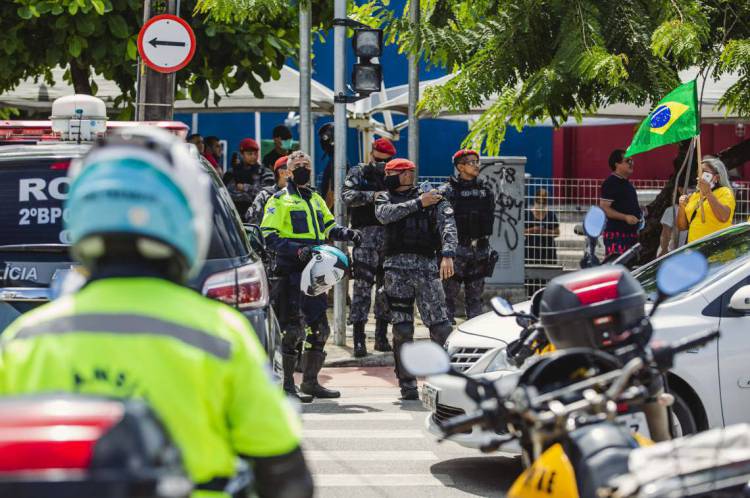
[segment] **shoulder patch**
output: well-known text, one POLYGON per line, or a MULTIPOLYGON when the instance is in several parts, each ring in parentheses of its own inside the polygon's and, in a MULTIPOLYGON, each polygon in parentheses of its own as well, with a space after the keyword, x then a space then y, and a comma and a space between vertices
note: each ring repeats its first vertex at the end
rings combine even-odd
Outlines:
POLYGON ((272 206, 267 208, 267 213, 270 214, 274 214, 276 212, 276 208, 272 206))
POLYGON ((272 196, 277 199, 282 197, 286 192, 286 189, 281 189, 283 190, 280 190, 276 193, 272 196))

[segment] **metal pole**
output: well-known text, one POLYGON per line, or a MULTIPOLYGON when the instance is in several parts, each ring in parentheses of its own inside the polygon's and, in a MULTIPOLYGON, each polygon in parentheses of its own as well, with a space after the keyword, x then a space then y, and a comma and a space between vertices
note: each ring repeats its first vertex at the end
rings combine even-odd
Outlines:
MULTIPOLYGON (((136 90, 137 94, 136 97, 135 118, 138 122, 144 120, 144 113, 146 98, 147 70, 149 70, 139 55, 137 63, 138 79, 137 77, 138 85, 136 90)), ((144 0, 143 13, 143 20, 145 24, 151 16, 151 0, 144 0)))
MULTIPOLYGON (((174 73, 165 74, 157 72, 147 67, 141 62, 141 74, 136 111, 136 116, 138 120, 156 121, 173 119, 173 112, 175 92, 175 77, 174 73)), ((168 0, 166 6, 166 13, 178 14, 177 0, 168 0)), ((144 23, 152 17, 150 0, 144 0, 144 23)))
MULTIPOLYGON (((419 125, 416 110, 419 99, 419 55, 412 53, 408 59, 409 70, 408 75, 408 151, 409 159, 416 164, 416 168, 415 174, 418 178, 419 172, 419 125)), ((410 0, 409 6, 410 20, 412 27, 416 30, 419 23, 420 8, 420 4, 419 0, 410 0)))
POLYGON ((299 57, 300 79, 300 99, 299 103, 300 125, 299 129, 300 147, 302 151, 309 153, 312 148, 310 129, 312 125, 311 114, 311 60, 310 56, 311 42, 311 3, 307 0, 302 0, 299 4, 299 34, 300 42, 299 57))
MULTIPOLYGON (((344 206, 340 199, 342 187, 345 179, 346 157, 346 104, 342 102, 336 102, 334 108, 334 208, 335 222, 343 226, 345 222, 345 215, 344 206)), ((339 96, 345 95, 345 60, 346 54, 345 47, 346 27, 337 24, 334 28, 334 95, 339 96)), ((336 345, 344 345, 346 333, 345 309, 347 289, 343 281, 334 288, 334 337, 336 345)), ((347 0, 335 0, 334 9, 334 18, 339 19, 347 18, 347 0)), ((335 243, 339 249, 345 250, 344 243, 335 243)))

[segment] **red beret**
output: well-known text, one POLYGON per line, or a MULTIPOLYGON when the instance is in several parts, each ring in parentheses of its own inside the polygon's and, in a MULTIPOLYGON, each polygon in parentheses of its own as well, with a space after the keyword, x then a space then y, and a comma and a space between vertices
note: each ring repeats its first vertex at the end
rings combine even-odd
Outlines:
POLYGON ((275 171, 281 168, 285 168, 287 166, 288 156, 285 155, 277 159, 274 164, 273 169, 275 171))
POLYGON ((456 165, 460 159, 466 156, 470 155, 474 155, 478 157, 479 159, 480 155, 477 151, 469 149, 464 149, 460 150, 454 154, 452 160, 453 160, 453 164, 456 165))
POLYGON ((259 147, 257 142, 254 139, 250 138, 246 138, 242 140, 241 139, 240 145, 239 147, 241 152, 243 151, 250 150, 259 151, 259 147))
POLYGON ((385 171, 398 171, 415 170, 416 168, 414 163, 407 159, 401 158, 396 158, 388 162, 385 167, 385 171))
POLYGON ((384 154, 388 154, 389 156, 393 156, 396 154, 396 150, 394 146, 391 141, 386 138, 379 138, 373 142, 372 146, 373 150, 384 154))

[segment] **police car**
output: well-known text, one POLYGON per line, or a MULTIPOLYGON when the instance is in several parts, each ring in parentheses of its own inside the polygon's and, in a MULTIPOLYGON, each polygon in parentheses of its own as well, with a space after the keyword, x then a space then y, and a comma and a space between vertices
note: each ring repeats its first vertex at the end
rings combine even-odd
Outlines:
MULTIPOLYGON (((75 267, 68 253, 69 239, 62 222, 67 215, 63 205, 69 186, 67 172, 70 162, 86 153, 95 137, 115 128, 132 126, 137 123, 106 121, 106 109, 102 101, 91 96, 76 95, 61 98, 53 102, 52 121, 0 121, 0 331, 21 314, 50 300, 56 292, 55 288, 75 267)), ((199 159, 212 180, 213 204, 213 230, 206 263, 198 276, 189 282, 190 286, 204 295, 224 302, 236 308, 250 321, 269 354, 274 351, 278 324, 269 303, 269 288, 263 264, 251 241, 258 242, 259 232, 243 226, 226 189, 214 169, 192 146, 186 144, 199 159), (257 236, 249 238, 246 229, 257 236)), ((141 122, 137 125, 160 126, 183 138, 189 129, 181 122, 141 122)))

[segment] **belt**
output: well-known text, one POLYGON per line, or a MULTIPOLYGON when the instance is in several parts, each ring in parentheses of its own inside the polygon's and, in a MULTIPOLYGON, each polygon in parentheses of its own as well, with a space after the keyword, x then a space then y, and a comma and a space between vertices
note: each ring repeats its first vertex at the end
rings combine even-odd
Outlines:
POLYGON ((489 239, 486 237, 482 237, 484 238, 470 239, 462 241, 459 241, 459 244, 466 247, 479 248, 484 248, 489 247, 489 239))
POLYGON ((223 492, 227 487, 230 481, 230 478, 224 478, 216 477, 207 482, 201 483, 195 485, 195 490, 210 491, 223 492))

